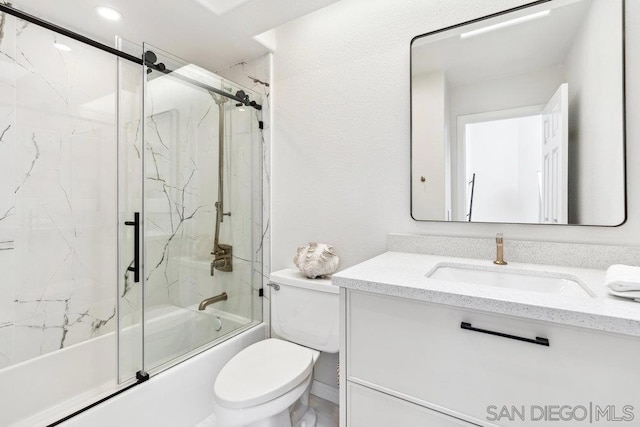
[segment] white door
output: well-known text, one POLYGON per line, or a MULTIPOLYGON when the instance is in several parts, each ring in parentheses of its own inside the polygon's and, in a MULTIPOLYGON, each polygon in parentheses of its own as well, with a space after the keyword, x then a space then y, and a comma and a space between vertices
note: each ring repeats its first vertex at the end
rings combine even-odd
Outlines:
POLYGON ((543 177, 542 212, 541 223, 547 223, 568 224, 568 83, 562 83, 543 110, 543 138, 542 155, 543 177))

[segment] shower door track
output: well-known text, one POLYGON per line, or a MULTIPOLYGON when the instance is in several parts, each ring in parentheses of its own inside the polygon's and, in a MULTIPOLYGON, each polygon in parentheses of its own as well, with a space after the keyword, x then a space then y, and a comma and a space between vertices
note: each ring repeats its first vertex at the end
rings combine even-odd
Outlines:
POLYGON ((140 65, 145 65, 150 68, 168 75, 170 74, 174 77, 196 86, 234 100, 246 106, 252 107, 258 110, 262 109, 261 105, 254 103, 252 105, 249 99, 240 97, 197 81, 168 69, 158 67, 157 65, 148 61, 144 61, 140 58, 104 44, 75 32, 21 11, 5 4, 0 4, 0 11, 37 25, 80 42, 91 46, 103 51, 140 65))
POLYGON ((60 419, 52 423, 47 425, 47 427, 53 427, 57 426, 86 411, 114 397, 129 390, 143 382, 150 377, 147 376, 146 378, 141 380, 139 376, 137 382, 129 385, 90 404, 60 419))

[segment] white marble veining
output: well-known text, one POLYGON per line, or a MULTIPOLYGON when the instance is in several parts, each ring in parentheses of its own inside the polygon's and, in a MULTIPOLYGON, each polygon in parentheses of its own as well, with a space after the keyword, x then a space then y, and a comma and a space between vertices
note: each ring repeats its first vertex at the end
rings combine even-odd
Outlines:
MULTIPOLYGON (((640 266, 640 247, 550 242, 514 240, 505 234, 504 241, 505 260, 510 261, 550 265, 561 265, 582 268, 605 269, 614 264, 623 264, 640 266)), ((496 249, 494 237, 485 238, 417 235, 405 234, 388 234, 388 250, 392 251, 469 258, 489 259, 495 256, 496 249)))
POLYGON ((493 266, 489 259, 474 259, 395 252, 388 252, 333 275, 332 284, 345 288, 447 305, 580 327, 635 336, 640 336, 640 304, 622 300, 608 295, 604 286, 605 270, 600 270, 510 262, 509 267, 521 270, 529 270, 571 275, 577 277, 593 291, 595 298, 582 297, 578 298, 524 290, 508 289, 485 285, 452 282, 427 278, 426 274, 439 263, 453 262, 483 266, 493 266))
MULTIPOLYGON (((196 328, 169 323, 154 338, 150 337, 153 309, 183 307, 206 321, 214 310, 222 310, 237 321, 233 329, 261 320, 262 300, 257 296, 263 280, 263 235, 268 239, 268 224, 263 228, 262 216, 269 208, 263 204, 263 162, 268 154, 257 120, 269 109, 259 93, 250 96, 266 107, 261 113, 247 107, 243 112, 230 100, 219 110, 211 93, 176 81, 170 76, 155 76, 149 81, 143 119, 142 67, 6 14, 0 14, 0 273, 0 384, 11 372, 20 377, 38 363, 61 358, 73 345, 107 341, 115 356, 116 344, 114 333, 117 321, 126 334, 119 335, 120 380, 129 380, 141 366, 142 298, 146 298, 147 350, 161 344, 159 351, 147 351, 147 369, 220 337, 215 328, 196 328), (223 222, 219 241, 233 245, 234 271, 209 274, 217 197, 218 115, 225 116, 224 193, 225 212, 232 212, 223 222), (133 228, 123 225, 141 211, 144 200, 145 293, 127 269, 133 263, 133 228), (206 315, 197 311, 197 302, 226 290, 230 298, 209 309, 206 315), (55 42, 70 46, 70 52, 56 49, 55 42), (119 319, 116 319, 116 295, 120 296, 119 319)), ((90 394, 91 382, 106 376, 115 380, 116 364, 86 356, 70 363, 90 394)), ((53 392, 46 385, 62 382, 69 372, 54 369, 29 384, 54 399, 76 399, 77 390, 53 392)), ((234 93, 242 87, 208 73, 222 90, 234 93)), ((270 60, 256 61, 265 68, 259 79, 269 80, 270 60)), ((160 59, 175 66, 171 57, 160 59)), ((0 394, 6 402, 10 390, 0 394)))
MULTIPOLYGON (((262 95, 262 111, 251 110, 251 114, 258 120, 263 121, 263 130, 261 134, 261 143, 257 154, 262 160, 261 164, 262 168, 261 182, 262 192, 254 191, 254 239, 257 243, 256 245, 254 269, 254 292, 257 293, 262 286, 264 294, 263 304, 254 306, 254 316, 258 316, 258 312, 262 310, 262 318, 267 326, 266 331, 270 336, 270 287, 266 286, 269 281, 271 260, 270 227, 270 181, 271 121, 271 97, 272 55, 268 54, 256 59, 240 63, 228 68, 216 71, 221 76, 238 83, 262 95)), ((256 174, 253 179, 261 179, 256 174)))
POLYGON ((116 74, 115 61, 112 56, 72 40, 64 40, 73 50, 61 53, 53 44, 64 38, 27 22, 2 14, 0 22, 0 182, 0 264, 3 280, 0 290, 0 368, 58 350, 114 330, 115 324, 115 297, 114 293, 116 249, 116 155, 115 104, 94 102, 113 92, 116 74))
MULTIPOLYGON (((252 321, 261 319, 261 301, 258 296, 262 273, 262 187, 261 170, 263 145, 258 121, 260 112, 249 107, 239 108, 235 102, 183 82, 169 75, 154 75, 154 70, 148 77, 145 104, 144 150, 145 176, 145 302, 147 307, 168 304, 186 308, 225 291, 229 299, 218 303, 214 307, 252 321), (224 116, 223 193, 223 210, 232 214, 222 218, 219 243, 233 245, 233 272, 214 271, 213 278, 210 273, 218 193, 219 117, 224 116)), ((158 56, 159 60, 178 72, 204 81, 208 84, 230 93, 247 89, 192 65, 183 65, 180 60, 151 47, 158 56)), ((259 94, 250 93, 252 100, 262 103, 259 94)), ((159 361, 147 360, 148 366, 155 366, 159 361)))
MULTIPOLYGON (((234 245, 234 272, 208 274, 214 225, 217 178, 217 159, 218 135, 218 109, 210 94, 164 77, 149 81, 145 126, 141 120, 142 102, 141 67, 12 17, 0 13, 0 245, 0 268, 4 276, 0 292, 0 369, 115 330, 116 305, 114 288, 119 281, 120 321, 123 328, 140 322, 142 289, 126 269, 133 261, 133 229, 122 224, 142 208, 142 177, 144 165, 146 284, 147 308, 167 304, 185 307, 227 290, 230 299, 216 306, 249 320, 262 316, 262 301, 257 295, 262 282, 263 247, 268 247, 268 215, 263 229, 262 215, 269 212, 263 201, 262 163, 269 152, 259 130, 255 110, 240 111, 232 101, 222 105, 225 118, 225 210, 233 213, 222 222, 221 242, 234 245), (66 53, 54 48, 54 40, 69 45, 72 50, 66 53), (116 95, 121 100, 116 121, 116 95)), ((271 61, 265 56, 251 73, 268 82, 271 61)), ((233 92, 241 87, 218 78, 218 84, 233 92)), ((258 99, 265 107, 260 115, 269 110, 267 101, 258 99)))

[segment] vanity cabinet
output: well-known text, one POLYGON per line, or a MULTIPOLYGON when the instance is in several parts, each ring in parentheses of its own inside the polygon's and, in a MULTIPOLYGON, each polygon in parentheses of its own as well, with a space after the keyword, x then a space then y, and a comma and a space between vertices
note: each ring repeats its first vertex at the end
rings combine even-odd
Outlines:
POLYGON ((342 288, 341 292, 343 328, 343 355, 344 405, 343 423, 351 427, 371 426, 548 425, 571 425, 586 412, 591 417, 597 408, 608 411, 607 415, 601 415, 594 425, 625 425, 618 418, 640 417, 640 341, 634 337, 444 305, 342 288))
POLYGON ((423 427, 427 426, 448 427, 473 426, 474 425, 464 421, 398 398, 349 382, 347 386, 347 391, 350 408, 347 425, 351 426, 384 427, 400 426, 405 427, 423 427))

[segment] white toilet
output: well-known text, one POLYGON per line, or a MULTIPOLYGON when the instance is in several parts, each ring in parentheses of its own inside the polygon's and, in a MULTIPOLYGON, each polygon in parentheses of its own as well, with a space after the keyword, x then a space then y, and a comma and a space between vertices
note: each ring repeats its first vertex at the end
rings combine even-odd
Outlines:
POLYGON ((216 419, 221 427, 288 427, 292 426, 311 427, 316 426, 316 414, 309 405, 309 397, 313 376, 313 366, 321 352, 337 353, 339 349, 339 288, 332 285, 329 279, 308 279, 296 270, 286 269, 271 274, 271 328, 281 339, 272 338, 249 346, 231 359, 222 369, 215 382, 214 390, 216 419))

